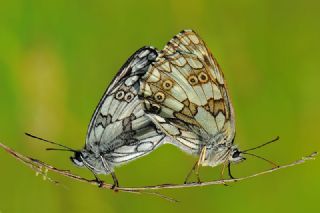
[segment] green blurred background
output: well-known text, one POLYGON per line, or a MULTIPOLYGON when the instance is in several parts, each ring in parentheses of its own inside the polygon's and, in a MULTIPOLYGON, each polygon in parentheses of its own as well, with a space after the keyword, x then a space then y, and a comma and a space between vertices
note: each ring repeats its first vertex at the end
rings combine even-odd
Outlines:
MULTIPOLYGON (((318 133, 320 116, 320 51, 320 2, 310 0, 265 0, 213 1, 207 0, 187 1, 183 0, 143 1, 96 0, 88 1, 70 1, 13 0, 0 2, 0 141, 23 153, 45 161, 61 168, 65 168, 90 178, 90 172, 85 169, 75 168, 68 159, 70 153, 44 151, 47 145, 26 137, 22 134, 27 131, 75 148, 81 148, 84 143, 87 126, 94 109, 107 86, 119 68, 134 51, 145 45, 152 45, 160 49, 175 34, 184 29, 191 28, 198 32, 206 42, 218 60, 225 74, 236 112, 237 130, 236 143, 244 149, 258 145, 278 135, 282 141, 254 152, 282 164, 289 162, 320 149, 318 133)), ((0 185, 0 212, 161 212, 303 212, 319 210, 320 181, 319 160, 263 176, 226 186, 213 186, 189 189, 161 191, 182 201, 176 204, 151 196, 113 192, 51 174, 52 177, 60 181, 63 185, 57 186, 36 176, 34 172, 1 150, 0 155, 1 178, 0 185)), ((133 162, 116 170, 121 185, 137 186, 170 182, 181 184, 195 159, 168 145, 160 148, 150 155, 133 162)), ((269 164, 254 158, 250 158, 244 163, 233 166, 233 173, 237 177, 270 168, 269 164)), ((219 168, 202 168, 201 174, 204 181, 219 178, 219 168)), ((109 182, 111 177, 105 177, 109 182)))

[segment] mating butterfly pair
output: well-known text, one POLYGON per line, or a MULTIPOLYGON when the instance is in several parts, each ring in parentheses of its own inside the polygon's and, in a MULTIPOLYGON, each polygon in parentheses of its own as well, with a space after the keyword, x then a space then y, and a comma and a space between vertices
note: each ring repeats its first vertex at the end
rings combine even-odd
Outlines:
POLYGON ((233 143, 235 136, 235 127, 234 112, 220 67, 201 38, 193 30, 184 30, 169 41, 163 50, 159 51, 152 47, 143 47, 132 55, 119 71, 105 92, 96 109, 90 123, 87 134, 85 146, 81 151, 66 148, 76 154, 71 159, 77 166, 84 166, 91 170, 98 180, 96 174, 111 174, 114 181, 114 187, 118 186, 118 181, 114 172, 115 167, 148 154, 164 143, 171 143, 186 152, 200 157, 193 169, 197 172, 200 165, 213 167, 222 164, 229 167, 231 162, 239 162, 245 159, 240 155, 242 154, 233 143))

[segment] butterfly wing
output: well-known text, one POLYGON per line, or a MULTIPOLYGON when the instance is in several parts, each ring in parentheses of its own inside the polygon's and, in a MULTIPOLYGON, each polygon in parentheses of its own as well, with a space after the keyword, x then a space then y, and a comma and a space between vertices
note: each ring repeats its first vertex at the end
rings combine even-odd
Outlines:
POLYGON ((151 122, 149 118, 145 116, 142 105, 138 98, 137 94, 139 90, 139 80, 157 56, 157 51, 151 47, 143 47, 131 56, 115 77, 100 101, 93 115, 88 129, 85 149, 89 150, 98 156, 102 155, 110 165, 108 166, 117 165, 138 158, 150 152, 160 145, 165 136, 157 130, 156 126, 151 122))
POLYGON ((221 69, 201 38, 194 31, 186 30, 180 33, 171 39, 157 58, 156 62, 151 65, 142 82, 141 86, 140 97, 144 101, 147 114, 158 127, 167 135, 173 138, 173 143, 189 153, 200 154, 201 149, 210 139, 217 143, 223 139, 231 143, 235 134, 233 110, 221 69))

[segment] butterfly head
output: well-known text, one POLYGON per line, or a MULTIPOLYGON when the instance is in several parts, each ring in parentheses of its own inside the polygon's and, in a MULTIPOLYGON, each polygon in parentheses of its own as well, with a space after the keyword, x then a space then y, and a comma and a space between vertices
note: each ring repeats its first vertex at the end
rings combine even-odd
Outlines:
POLYGON ((74 151, 74 156, 71 156, 70 159, 75 165, 79 167, 83 167, 84 165, 82 154, 82 152, 80 151, 76 151, 75 153, 74 151))
POLYGON ((246 160, 246 158, 242 156, 242 152, 236 147, 238 146, 233 145, 233 147, 232 145, 230 149, 229 160, 228 158, 229 162, 236 163, 242 162, 242 161, 246 160))
POLYGON ((87 147, 81 150, 77 150, 58 143, 41 138, 36 136, 29 133, 24 133, 28 136, 45 142, 51 144, 53 144, 60 147, 61 148, 48 148, 45 150, 53 150, 64 151, 73 152, 75 156, 71 156, 70 159, 75 165, 81 167, 85 166, 93 172, 93 173, 98 174, 108 174, 112 172, 113 165, 109 164, 103 156, 98 152, 97 152, 91 148, 87 147))
POLYGON ((93 151, 85 149, 82 149, 84 150, 74 152, 74 156, 70 157, 70 159, 76 166, 81 167, 85 166, 86 167, 94 173, 97 174, 107 174, 111 173, 110 165, 108 164, 104 158, 100 155, 95 154, 93 151))

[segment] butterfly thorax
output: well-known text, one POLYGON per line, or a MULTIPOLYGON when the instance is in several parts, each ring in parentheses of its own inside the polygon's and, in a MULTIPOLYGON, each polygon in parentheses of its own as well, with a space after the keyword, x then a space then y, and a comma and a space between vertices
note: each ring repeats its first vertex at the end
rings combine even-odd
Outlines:
POLYGON ((209 166, 214 167, 226 161, 229 155, 230 149, 232 145, 232 142, 227 141, 223 134, 219 133, 220 134, 212 135, 205 135, 205 137, 204 138, 202 134, 202 140, 205 140, 202 146, 200 146, 199 155, 201 160, 201 164, 204 166, 209 166))

